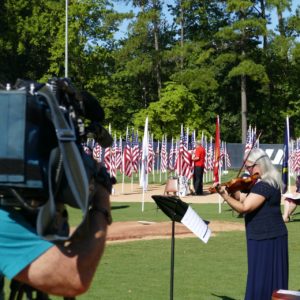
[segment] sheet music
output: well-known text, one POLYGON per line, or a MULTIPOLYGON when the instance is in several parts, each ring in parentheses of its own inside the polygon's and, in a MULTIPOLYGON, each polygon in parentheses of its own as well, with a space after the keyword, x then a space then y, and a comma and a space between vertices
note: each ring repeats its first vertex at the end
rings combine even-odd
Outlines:
POLYGON ((295 200, 300 200, 300 193, 286 193, 281 195, 285 198, 289 198, 295 200))
POLYGON ((181 221, 182 225, 183 224, 205 243, 207 243, 211 235, 211 231, 209 227, 208 226, 198 214, 189 206, 186 212, 181 221))
POLYGON ((284 290, 281 289, 276 292, 280 294, 284 294, 291 295, 300 296, 300 292, 298 291, 284 290))

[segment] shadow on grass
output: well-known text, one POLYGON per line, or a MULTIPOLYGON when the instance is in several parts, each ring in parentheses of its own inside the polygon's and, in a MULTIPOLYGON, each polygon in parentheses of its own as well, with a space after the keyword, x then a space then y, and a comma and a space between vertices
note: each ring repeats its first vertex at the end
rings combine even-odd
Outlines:
POLYGON ((229 297, 221 295, 219 295, 212 293, 212 295, 219 298, 223 300, 238 300, 236 299, 229 297))
POLYGON ((117 206, 112 206, 111 208, 112 210, 119 209, 124 209, 130 207, 129 205, 121 205, 117 206))
POLYGON ((300 216, 300 212, 295 212, 291 215, 291 219, 289 223, 300 222, 299 216, 300 218, 299 214, 300 216))

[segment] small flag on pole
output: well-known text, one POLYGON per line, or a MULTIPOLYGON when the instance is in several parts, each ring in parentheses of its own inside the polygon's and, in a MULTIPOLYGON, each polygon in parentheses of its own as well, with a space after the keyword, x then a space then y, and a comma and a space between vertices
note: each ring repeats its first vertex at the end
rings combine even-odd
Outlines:
POLYGON ((289 118, 287 115, 286 120, 284 138, 283 160, 282 163, 282 180, 283 184, 282 191, 283 194, 287 192, 289 183, 287 182, 289 181, 288 178, 289 174, 288 169, 289 151, 289 118))

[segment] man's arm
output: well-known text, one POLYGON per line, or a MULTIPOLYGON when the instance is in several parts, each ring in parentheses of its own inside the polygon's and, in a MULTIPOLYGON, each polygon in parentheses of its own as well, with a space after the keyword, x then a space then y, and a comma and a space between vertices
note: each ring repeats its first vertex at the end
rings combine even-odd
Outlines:
POLYGON ((103 253, 105 246, 107 227, 107 220, 100 210, 103 208, 110 212, 109 192, 103 187, 99 185, 94 198, 94 209, 89 212, 89 229, 85 236, 80 240, 71 241, 68 245, 56 245, 52 247, 34 261, 17 275, 14 279, 25 283, 37 289, 49 294, 59 295, 67 297, 73 297, 87 291, 90 285, 96 270, 99 261, 103 253))
POLYGON ((199 159, 199 152, 197 148, 196 147, 195 151, 193 151, 192 157, 192 161, 198 161, 199 159))

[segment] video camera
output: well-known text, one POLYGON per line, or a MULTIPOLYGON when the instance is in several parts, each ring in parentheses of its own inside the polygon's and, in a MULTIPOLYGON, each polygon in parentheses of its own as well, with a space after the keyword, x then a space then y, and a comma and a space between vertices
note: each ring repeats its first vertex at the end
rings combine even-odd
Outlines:
POLYGON ((105 168, 97 163, 83 151, 82 143, 92 134, 95 140, 104 148, 109 147, 112 143, 112 137, 101 124, 104 120, 104 112, 97 100, 89 92, 79 92, 71 83, 69 79, 63 78, 53 78, 45 84, 38 83, 33 81, 18 80, 12 89, 0 90, 0 110, 2 114, 0 121, 0 206, 20 207, 37 213, 37 233, 51 240, 67 238, 58 236, 54 226, 57 203, 66 204, 82 210, 84 220, 93 195, 91 187, 97 181, 110 188, 112 181, 105 168))

